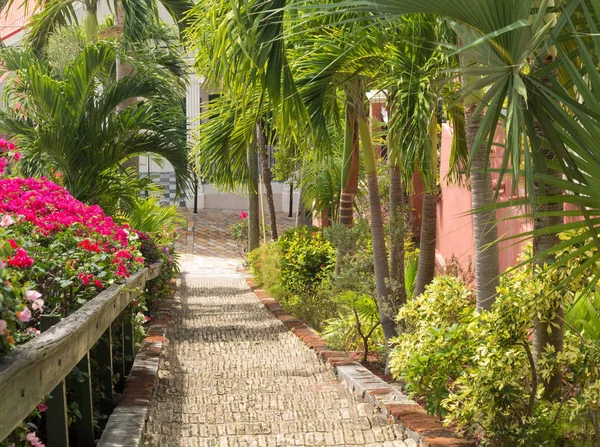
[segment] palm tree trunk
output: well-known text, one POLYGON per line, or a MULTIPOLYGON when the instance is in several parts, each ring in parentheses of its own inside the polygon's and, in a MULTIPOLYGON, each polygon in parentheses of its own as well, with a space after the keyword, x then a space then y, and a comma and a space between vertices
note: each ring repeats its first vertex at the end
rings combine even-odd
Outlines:
POLYGON ((390 164, 389 170, 390 184, 390 225, 391 229, 390 234, 390 277, 394 281, 397 288, 398 300, 400 304, 406 303, 406 292, 404 272, 404 258, 405 254, 404 243, 405 232, 404 223, 404 192, 401 177, 401 172, 398 166, 390 164))
MULTIPOLYGON (((478 211, 483 207, 493 205, 494 197, 491 172, 488 168, 489 162, 486 152, 486 147, 478 147, 474 155, 471 167, 471 195, 473 215, 475 250, 476 298, 477 311, 489 310, 495 301, 496 297, 496 289, 499 284, 499 274, 498 235, 495 211, 478 211)), ((477 106, 473 104, 465 108, 466 130, 466 139, 469 152, 473 153, 473 145, 481 123, 481 116, 474 116, 474 112, 477 106)))
MULTIPOLYGON (((116 61, 116 81, 132 74, 134 70, 132 66, 119 58, 116 61)), ((114 20, 116 26, 123 30, 125 26, 125 11, 122 2, 119 0, 116 3, 116 8, 114 20)), ((135 156, 127 160, 123 164, 124 168, 132 169, 137 174, 139 174, 139 157, 135 156)), ((117 106, 117 110, 121 110, 136 103, 136 98, 131 98, 117 106)))
POLYGON ((346 101, 345 124, 345 134, 342 171, 342 188, 340 198, 340 223, 348 227, 352 227, 353 223, 354 197, 358 190, 359 170, 360 164, 358 123, 355 106, 347 95, 346 101))
POLYGON ((269 166, 269 157, 266 142, 262 128, 260 124, 257 124, 257 138, 262 170, 263 180, 265 187, 270 219, 272 240, 276 240, 278 237, 275 207, 271 179, 271 170, 269 166))
MULTIPOLYGON (((556 353, 563 351, 564 329, 564 298, 555 292, 556 301, 553 303, 554 317, 549 321, 534 320, 533 343, 533 353, 536 366, 546 349, 550 347, 556 353)), ((542 204, 537 199, 534 208, 534 233, 538 231, 564 223, 562 215, 548 215, 563 212, 563 203, 542 204)), ((533 237, 533 252, 534 256, 541 254, 562 242, 556 233, 548 233, 533 237)), ((559 387, 561 382, 560 372, 557 367, 555 371, 547 380, 538 379, 545 385, 545 394, 552 396, 559 387)), ((535 183, 535 193, 537 198, 545 196, 549 197, 563 195, 562 189, 552 186, 535 183)), ((555 157, 551 151, 543 147, 536 149, 546 162, 552 162, 555 157)), ((542 267, 544 264, 554 262, 555 255, 550 255, 543 258, 536 259, 536 264, 542 267)), ((544 132, 536 122, 537 132, 543 139, 544 132)), ((551 175, 562 178, 555 170, 548 170, 551 175)))
MULTIPOLYGON (((533 342, 533 354, 536 367, 542 355, 548 347, 552 348, 556 354, 563 350, 564 330, 564 300, 559 294, 555 294, 556 298, 554 305, 555 315, 550 321, 534 321, 533 342)), ((534 221, 534 232, 564 223, 563 218, 559 215, 547 215, 556 214, 563 210, 563 203, 544 204, 537 200, 533 211, 534 221)), ((549 233, 533 237, 533 252, 534 256, 544 252, 561 243, 556 233, 549 233)), ((546 395, 553 397, 561 385, 561 374, 557 367, 553 374, 545 380, 539 377, 540 383, 544 383, 546 395)), ((563 195, 564 191, 557 187, 535 183, 535 197, 563 195)), ((555 160, 555 154, 546 147, 541 146, 535 149, 547 163, 555 160)), ((557 51, 555 47, 550 47, 543 59, 543 63, 547 65, 552 64, 557 59, 557 51)), ((554 260, 554 254, 541 259, 537 259, 536 263, 541 266, 554 260)), ((541 126, 536 122, 536 132, 544 142, 545 135, 541 126)), ((556 14, 549 14, 546 18, 547 22, 555 21, 556 14)), ((560 174, 553 170, 549 169, 548 174, 561 178, 560 174)), ((551 86, 551 81, 542 77, 539 79, 551 86)), ((549 0, 548 7, 554 7, 556 2, 549 0)), ((556 72, 552 74, 556 77, 556 72)))
POLYGON ((248 149, 247 156, 249 173, 248 196, 248 250, 249 252, 259 247, 260 241, 259 207, 258 186, 258 155, 256 138, 253 138, 251 144, 248 145, 248 149))
MULTIPOLYGON (((415 292, 415 296, 422 294, 425 290, 426 286, 432 281, 435 273, 435 254, 437 222, 437 195, 431 192, 424 192, 423 199, 419 258, 415 292)), ((429 140, 430 159, 432 162, 430 167, 421 167, 423 173, 427 174, 428 182, 424 184, 426 188, 435 189, 437 184, 437 161, 438 145, 437 122, 437 112, 433 112, 430 123, 429 140)))
POLYGON ((89 0, 85 2, 86 17, 85 18, 85 33, 87 42, 92 42, 96 40, 97 36, 98 28, 98 20, 97 16, 98 0, 89 0))
POLYGON ((416 284, 415 291, 415 296, 422 294, 425 290, 426 286, 433 280, 435 271, 435 254, 436 238, 437 216, 437 199, 435 194, 428 193, 424 193, 423 199, 422 217, 420 239, 420 246, 416 284))
MULTIPOLYGON (((404 196, 404 186, 402 181, 400 144, 393 126, 389 129, 388 136, 388 148, 390 191, 390 276, 394 283, 396 290, 397 299, 399 304, 402 305, 407 301, 404 265, 405 249, 404 245, 405 239, 404 196)), ((388 98, 388 107, 390 118, 396 111, 396 90, 392 88, 389 93, 388 98)))
POLYGON ((395 337, 397 333, 394 318, 398 308, 390 299, 387 282, 389 278, 389 268, 383 220, 377 176, 377 168, 368 120, 362 92, 357 103, 359 108, 358 121, 366 174, 369 195, 370 213, 370 223, 376 285, 378 306, 380 319, 386 343, 386 374, 389 374, 389 357, 390 340, 395 337))
POLYGON ((305 216, 306 212, 304 204, 304 199, 303 188, 301 185, 298 204, 296 218, 296 224, 295 222, 296 228, 305 224, 305 216))

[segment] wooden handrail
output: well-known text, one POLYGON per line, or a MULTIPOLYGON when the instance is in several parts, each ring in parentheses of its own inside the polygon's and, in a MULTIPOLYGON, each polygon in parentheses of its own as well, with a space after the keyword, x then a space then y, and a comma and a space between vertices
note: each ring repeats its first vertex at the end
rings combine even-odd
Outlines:
POLYGON ((0 440, 5 439, 31 412, 42 399, 55 388, 89 351, 125 308, 140 295, 146 281, 159 276, 161 265, 160 261, 134 274, 124 283, 112 286, 99 294, 76 311, 36 338, 18 347, 6 356, 0 359, 0 395, 5 404, 0 405, 0 440))

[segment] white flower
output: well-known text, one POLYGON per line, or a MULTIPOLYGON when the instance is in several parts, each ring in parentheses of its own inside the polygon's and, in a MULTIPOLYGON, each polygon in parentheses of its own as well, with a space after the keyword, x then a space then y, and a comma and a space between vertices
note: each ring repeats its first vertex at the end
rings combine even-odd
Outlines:
POLYGON ((26 297, 28 301, 34 302, 39 299, 42 295, 38 292, 33 290, 27 290, 26 293, 26 297))
POLYGON ((8 214, 5 214, 2 218, 0 222, 0 227, 4 227, 5 228, 13 224, 14 223, 14 219, 8 214))

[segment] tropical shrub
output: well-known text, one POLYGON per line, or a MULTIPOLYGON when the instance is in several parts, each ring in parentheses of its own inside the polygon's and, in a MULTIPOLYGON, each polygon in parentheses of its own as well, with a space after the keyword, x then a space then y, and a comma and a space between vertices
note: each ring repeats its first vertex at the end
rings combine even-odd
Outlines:
MULTIPOLYGON (((600 440, 598 419, 600 407, 600 343, 594 337, 597 322, 594 318, 596 308, 594 295, 588 295, 587 302, 583 293, 597 272, 595 264, 585 262, 594 254, 579 251, 578 233, 567 233, 560 236, 566 241, 574 240, 564 249, 570 253, 581 253, 567 262, 535 267, 532 263, 502 278, 497 291, 497 300, 491 311, 477 314, 470 289, 458 277, 437 277, 422 295, 409 301, 398 317, 406 323, 407 332, 396 338, 392 363, 393 375, 403 379, 409 392, 424 403, 428 411, 438 415, 456 428, 472 435, 478 434, 485 445, 559 445, 567 440, 582 445, 592 445, 600 440), (548 346, 535 362, 531 337, 535 321, 551 321, 561 308, 572 309, 566 313, 569 330, 565 336, 563 349, 558 353, 548 346), (543 382, 558 371, 563 382, 555 394, 547 395, 543 382), (578 268, 585 272, 578 281, 560 282, 578 268), (571 302, 580 296, 580 301, 571 302), (552 284, 561 286, 553 289, 552 284)), ((524 257, 530 256, 530 247, 524 257)))
POLYGON ((249 255, 250 268, 254 276, 255 281, 267 289, 273 296, 277 297, 285 310, 298 317, 317 330, 322 329, 324 321, 335 316, 337 309, 336 299, 330 283, 330 277, 335 265, 335 254, 332 245, 325 239, 321 230, 317 228, 302 226, 285 231, 278 240, 262 246, 249 255))
POLYGON ((363 353, 363 362, 368 361, 369 352, 378 351, 384 346, 384 338, 379 319, 379 313, 376 299, 368 295, 361 295, 351 291, 339 293, 338 317, 327 320, 323 335, 329 346, 333 349, 349 351, 355 351, 361 349, 363 353))
POLYGON ((140 232, 151 234, 156 243, 160 245, 166 245, 172 242, 179 227, 183 227, 187 225, 186 219, 174 205, 161 205, 157 197, 138 197, 133 201, 132 206, 123 213, 123 217, 130 226, 140 232))
POLYGON ((281 253, 280 266, 280 279, 285 288, 286 296, 305 293, 315 289, 333 271, 335 264, 335 252, 333 247, 324 237, 321 229, 312 227, 302 226, 286 230, 277 242, 281 253))
MULTIPOLYGON (((236 243, 240 254, 245 261, 248 262, 247 254, 248 252, 248 214, 242 211, 239 216, 239 220, 230 227, 230 234, 232 238, 236 243)), ((261 219, 259 230, 260 234, 266 233, 270 234, 271 230, 269 225, 265 225, 261 219)))
POLYGON ((256 283, 260 286, 268 290, 274 297, 281 298, 283 294, 282 283, 281 284, 279 265, 281 255, 278 242, 269 242, 271 243, 261 245, 260 247, 252 251, 248 256, 250 270, 256 283))

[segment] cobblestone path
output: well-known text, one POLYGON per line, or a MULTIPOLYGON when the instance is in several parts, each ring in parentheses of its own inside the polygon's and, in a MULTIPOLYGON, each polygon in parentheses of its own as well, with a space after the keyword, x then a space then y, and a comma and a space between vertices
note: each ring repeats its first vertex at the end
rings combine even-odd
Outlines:
POLYGON ((158 386, 155 391, 145 434, 145 445, 162 447, 197 446, 346 446, 350 445, 395 447, 416 446, 414 441, 402 442, 404 432, 396 425, 391 425, 377 413, 372 405, 358 402, 336 379, 335 375, 281 322, 268 311, 251 291, 235 267, 240 263, 233 258, 187 254, 184 258, 179 301, 173 310, 167 333, 167 341, 160 361, 158 386))

